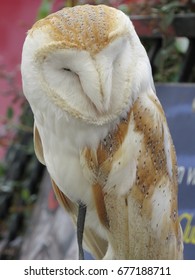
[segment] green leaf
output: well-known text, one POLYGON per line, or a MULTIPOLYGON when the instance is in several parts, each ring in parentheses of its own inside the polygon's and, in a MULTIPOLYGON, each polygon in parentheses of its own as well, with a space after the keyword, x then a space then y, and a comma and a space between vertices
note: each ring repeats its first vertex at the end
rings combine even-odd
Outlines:
POLYGON ((41 19, 47 16, 51 13, 53 2, 53 0, 42 0, 42 2, 39 8, 37 16, 37 19, 41 19))
POLYGON ((173 1, 170 3, 166 4, 162 6, 161 11, 165 13, 168 13, 172 10, 174 10, 181 6, 181 5, 182 4, 177 1, 173 1))
POLYGON ((12 107, 8 107, 7 109, 7 113, 6 114, 8 119, 11 120, 12 119, 14 115, 14 111, 12 107))
POLYGON ((4 164, 0 162, 0 177, 5 175, 6 169, 4 165, 2 165, 4 164))
POLYGON ((122 4, 118 6, 118 10, 119 9, 125 13, 128 14, 129 10, 128 5, 124 4, 122 4))
POLYGON ((22 199, 26 202, 28 202, 30 198, 30 193, 28 189, 26 188, 24 189, 22 189, 21 195, 22 199))
POLYGON ((175 13, 170 11, 170 13, 164 14, 160 23, 160 28, 161 26, 162 31, 166 31, 169 26, 170 26, 174 19, 175 14, 173 14, 175 13))

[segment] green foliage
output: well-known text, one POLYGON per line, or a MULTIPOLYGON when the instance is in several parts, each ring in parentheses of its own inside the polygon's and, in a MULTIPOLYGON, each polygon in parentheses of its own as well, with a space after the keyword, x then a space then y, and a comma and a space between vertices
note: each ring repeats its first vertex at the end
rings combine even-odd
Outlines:
POLYGON ((166 32, 168 27, 170 26, 173 21, 175 15, 181 10, 182 10, 183 6, 180 1, 160 1, 160 4, 156 6, 158 7, 152 9, 151 11, 152 11, 151 15, 154 15, 159 17, 160 19, 160 25, 159 25, 161 33, 163 33, 166 37, 166 32))
POLYGON ((55 2, 52 0, 42 0, 42 2, 40 6, 37 14, 37 18, 38 20, 45 17, 51 13, 53 4, 55 2))
POLYGON ((14 111, 12 107, 8 107, 7 110, 7 119, 10 120, 12 119, 14 115, 14 111))
POLYGON ((153 79, 157 82, 176 82, 178 81, 179 73, 179 68, 181 64, 182 60, 182 55, 178 51, 176 47, 176 43, 174 38, 167 40, 164 46, 159 52, 156 57, 154 63, 156 69, 157 69, 155 74, 153 79))
POLYGON ((5 165, 4 164, 0 162, 0 179, 5 173, 5 165))

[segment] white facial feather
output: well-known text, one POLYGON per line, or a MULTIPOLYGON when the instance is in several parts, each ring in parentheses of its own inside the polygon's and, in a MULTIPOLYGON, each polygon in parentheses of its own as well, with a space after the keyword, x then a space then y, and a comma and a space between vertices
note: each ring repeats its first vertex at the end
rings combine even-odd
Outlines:
POLYGON ((153 88, 153 82, 151 78, 151 74, 150 65, 146 54, 137 36, 131 23, 125 15, 119 12, 121 21, 120 27, 110 32, 109 37, 115 37, 102 49, 96 53, 91 53, 89 49, 78 50, 74 47, 68 48, 65 41, 51 41, 50 32, 47 32, 47 25, 37 29, 28 35, 24 44, 21 69, 23 77, 24 94, 28 92, 27 99, 31 102, 37 97, 40 103, 46 96, 59 107, 73 116, 84 120, 90 123, 101 124, 115 120, 124 111, 128 111, 129 107, 136 98, 140 91, 153 88), (29 80, 34 81, 29 88, 28 83, 29 80), (23 69, 29 69, 28 73, 23 69), (40 90, 43 92, 40 97, 40 90))

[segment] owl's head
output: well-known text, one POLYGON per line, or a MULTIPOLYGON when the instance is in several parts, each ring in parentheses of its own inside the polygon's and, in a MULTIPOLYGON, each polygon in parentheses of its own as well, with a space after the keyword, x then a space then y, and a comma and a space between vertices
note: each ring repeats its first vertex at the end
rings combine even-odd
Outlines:
POLYGON ((150 66, 146 53, 139 39, 129 18, 122 12, 116 9, 102 5, 95 6, 89 5, 84 5, 71 8, 65 8, 37 22, 28 33, 23 49, 21 70, 22 74, 24 92, 32 107, 33 111, 38 110, 43 110, 43 104, 51 104, 61 110, 75 118, 79 118, 90 123, 101 124, 111 121, 128 111, 131 105, 138 95, 149 90, 153 87, 153 83, 150 66))

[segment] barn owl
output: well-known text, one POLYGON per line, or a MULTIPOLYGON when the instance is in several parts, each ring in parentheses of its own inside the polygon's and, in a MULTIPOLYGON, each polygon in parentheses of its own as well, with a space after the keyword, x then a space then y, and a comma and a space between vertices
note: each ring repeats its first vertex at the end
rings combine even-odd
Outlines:
POLYGON ((34 137, 35 151, 39 161, 46 165, 52 181, 54 190, 59 201, 69 212, 76 224, 79 202, 87 206, 84 233, 84 246, 96 259, 182 259, 183 253, 182 233, 178 218, 177 193, 177 168, 175 151, 163 110, 155 93, 150 64, 146 52, 139 39, 129 18, 122 11, 103 5, 84 5, 71 8, 65 8, 35 23, 28 33, 23 48, 21 69, 24 93, 32 109, 34 116, 34 137))

